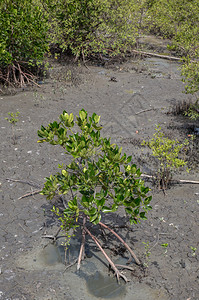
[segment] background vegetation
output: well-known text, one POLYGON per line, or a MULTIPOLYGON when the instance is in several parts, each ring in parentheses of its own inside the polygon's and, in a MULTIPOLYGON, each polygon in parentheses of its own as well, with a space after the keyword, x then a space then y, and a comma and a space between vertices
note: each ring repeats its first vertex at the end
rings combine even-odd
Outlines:
POLYGON ((22 85, 33 80, 33 78, 28 70, 31 67, 36 65, 39 61, 43 60, 45 54, 48 50, 48 44, 49 42, 47 38, 48 26, 47 19, 39 2, 40 1, 26 0, 6 0, 0 2, 0 80, 4 83, 10 84, 12 83, 22 85))
POLYGON ((182 69, 182 79, 186 84, 186 92, 191 94, 199 92, 199 64, 198 60, 199 50, 199 6, 197 0, 104 0, 84 0, 80 1, 72 0, 62 0, 58 1, 54 0, 5 0, 0 3, 0 81, 5 84, 9 84, 13 83, 22 85, 30 82, 34 79, 31 75, 31 73, 35 74, 36 70, 35 66, 41 65, 41 63, 47 55, 49 48, 55 53, 65 52, 73 55, 75 60, 82 58, 85 62, 85 58, 93 54, 101 56, 106 55, 110 56, 122 54, 136 46, 136 41, 140 34, 146 34, 151 33, 171 40, 170 49, 175 51, 176 54, 181 57, 184 63, 182 69))

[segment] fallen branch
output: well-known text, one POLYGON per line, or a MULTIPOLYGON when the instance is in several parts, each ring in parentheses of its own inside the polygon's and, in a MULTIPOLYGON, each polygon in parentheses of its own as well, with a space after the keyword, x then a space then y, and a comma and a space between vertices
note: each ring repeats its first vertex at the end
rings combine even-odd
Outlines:
MULTIPOLYGON (((183 59, 178 57, 168 56, 170 55, 165 55, 154 53, 141 51, 139 50, 132 50, 132 54, 133 53, 141 55, 148 56, 156 57, 169 60, 176 61, 183 61, 183 59)), ((196 60, 191 60, 191 62, 194 62, 198 60, 196 60)))
MULTIPOLYGON (((171 179, 170 182, 180 184, 178 183, 187 184, 185 183, 190 184, 199 184, 199 181, 188 180, 184 180, 178 179, 180 180, 175 179, 171 179)), ((158 178, 155 176, 146 174, 142 174, 141 177, 151 178, 156 180, 158 178)))
POLYGON ((138 258, 137 258, 135 254, 125 241, 114 231, 106 225, 100 222, 99 221, 99 225, 107 229, 119 239, 120 241, 130 253, 134 259, 137 264, 139 265, 141 264, 138 258))
POLYGON ((85 230, 93 240, 96 244, 105 257, 111 267, 115 273, 115 275, 117 279, 118 283, 119 281, 120 276, 125 282, 128 282, 128 280, 125 275, 122 274, 117 268, 113 262, 106 253, 101 246, 97 240, 91 233, 87 228, 88 227, 84 227, 85 229, 85 230))

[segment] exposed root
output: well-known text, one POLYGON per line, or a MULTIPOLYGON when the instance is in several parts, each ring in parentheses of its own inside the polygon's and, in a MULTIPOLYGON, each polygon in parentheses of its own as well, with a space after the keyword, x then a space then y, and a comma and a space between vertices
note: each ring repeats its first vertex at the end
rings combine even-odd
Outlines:
POLYGON ((118 270, 116 266, 106 253, 101 246, 98 241, 91 233, 86 227, 85 228, 84 226, 85 230, 93 240, 96 244, 105 257, 111 267, 114 272, 118 282, 119 282, 119 278, 121 277, 125 282, 128 282, 128 280, 125 275, 124 275, 118 270))
POLYGON ((39 87, 40 87, 36 82, 37 77, 33 75, 30 71, 25 69, 24 64, 26 62, 20 62, 16 61, 11 65, 9 65, 9 66, 2 70, 0 70, 0 83, 1 81, 4 85, 13 87, 24 87, 31 84, 35 85, 39 87))
POLYGON ((119 239, 120 241, 130 253, 134 259, 137 264, 139 265, 141 264, 138 258, 137 258, 135 254, 125 241, 114 231, 106 225, 100 222, 99 221, 99 225, 107 229, 119 239))
POLYGON ((125 265, 115 264, 116 267, 129 270, 131 271, 135 271, 134 270, 132 267, 125 265))

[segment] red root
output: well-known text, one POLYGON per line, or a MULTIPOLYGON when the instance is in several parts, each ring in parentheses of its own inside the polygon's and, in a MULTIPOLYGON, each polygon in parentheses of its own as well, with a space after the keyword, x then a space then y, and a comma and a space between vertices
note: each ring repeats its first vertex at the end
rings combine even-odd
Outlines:
POLYGON ((111 267, 115 273, 115 275, 118 281, 119 281, 120 276, 125 282, 128 282, 128 280, 125 275, 124 275, 118 270, 116 266, 106 253, 99 243, 98 241, 91 233, 86 227, 85 228, 84 226, 85 230, 93 240, 96 244, 105 257, 111 267))

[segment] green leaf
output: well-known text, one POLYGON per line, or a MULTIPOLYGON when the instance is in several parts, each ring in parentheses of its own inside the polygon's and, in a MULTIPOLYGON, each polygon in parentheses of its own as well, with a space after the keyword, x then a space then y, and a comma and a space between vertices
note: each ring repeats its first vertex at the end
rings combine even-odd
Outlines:
POLYGON ((85 120, 87 116, 87 112, 83 109, 79 112, 79 114, 81 121, 84 121, 85 120))
POLYGON ((97 211, 97 209, 93 207, 93 209, 92 207, 89 211, 89 215, 91 216, 96 215, 97 211))
POLYGON ((102 208, 102 212, 105 213, 107 213, 112 212, 112 208, 106 207, 108 206, 103 206, 102 208))
POLYGON ((140 214, 140 218, 144 220, 148 220, 147 219, 145 215, 146 213, 145 212, 141 212, 140 214))
POLYGON ((103 198, 99 200, 96 200, 96 203, 97 207, 103 207, 106 199, 104 198, 103 198))
POLYGON ((66 177, 68 176, 68 172, 66 170, 62 170, 62 175, 66 177))
POLYGON ((92 222, 93 223, 96 219, 97 221, 98 216, 98 213, 97 213, 93 215, 90 215, 90 222, 92 222))

